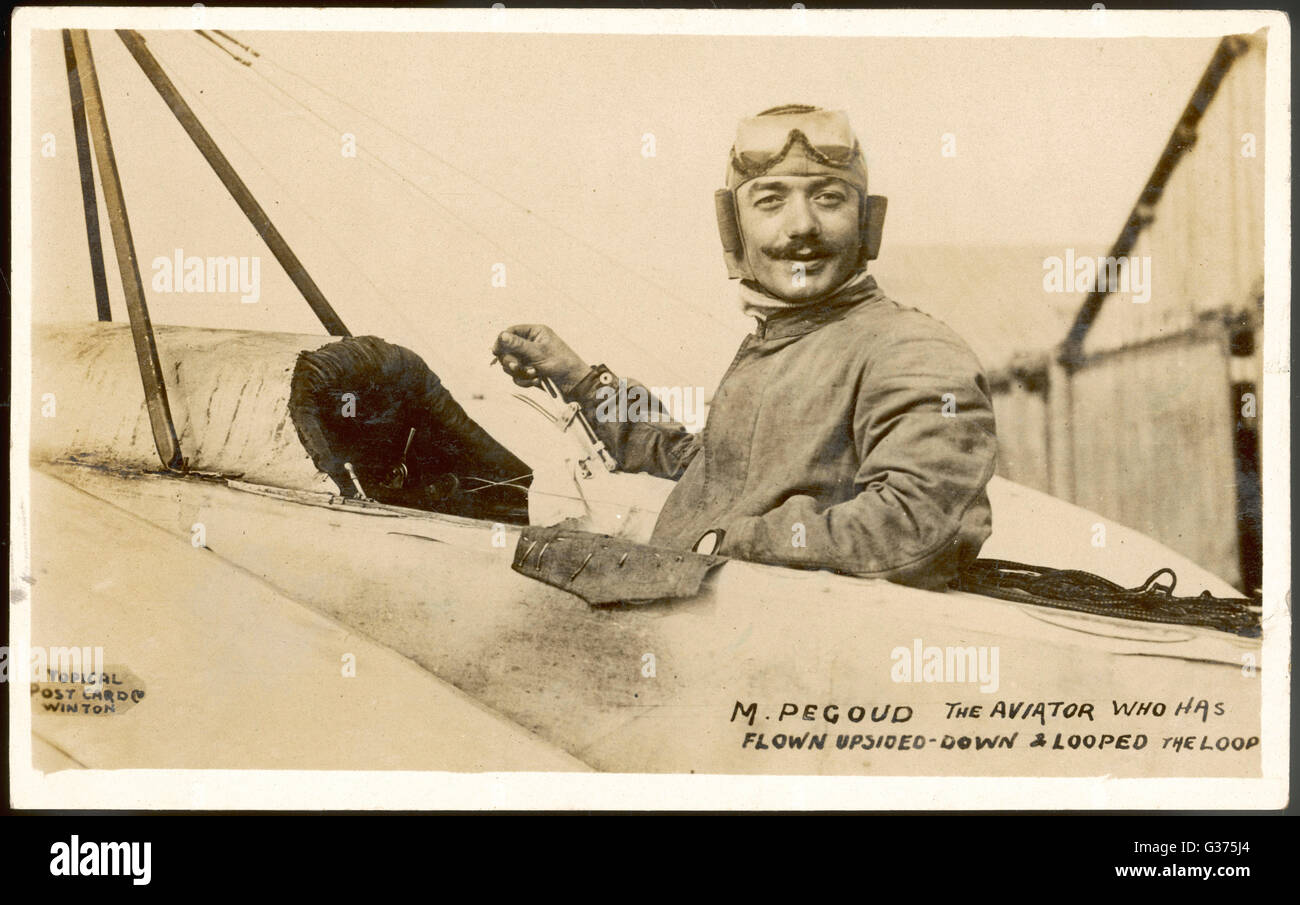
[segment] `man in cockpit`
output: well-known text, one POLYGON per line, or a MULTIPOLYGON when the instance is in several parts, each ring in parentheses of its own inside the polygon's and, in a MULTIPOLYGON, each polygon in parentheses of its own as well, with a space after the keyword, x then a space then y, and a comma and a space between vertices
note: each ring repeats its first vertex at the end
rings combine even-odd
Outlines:
POLYGON ((567 399, 577 402, 623 470, 648 473, 676 480, 649 541, 655 545, 802 568, 821 568, 930 588, 944 587, 975 557, 992 529, 986 487, 995 467, 996 443, 991 396, 979 362, 964 342, 944 324, 886 298, 865 266, 878 252, 885 199, 869 195, 865 157, 844 113, 788 104, 741 121, 729 160, 725 187, 715 198, 729 276, 739 280, 739 304, 758 321, 755 332, 746 337, 713 398, 705 428, 694 433, 673 422, 601 418, 600 404, 619 380, 604 364, 591 367, 545 325, 515 325, 500 334, 492 350, 520 386, 551 378, 567 399))

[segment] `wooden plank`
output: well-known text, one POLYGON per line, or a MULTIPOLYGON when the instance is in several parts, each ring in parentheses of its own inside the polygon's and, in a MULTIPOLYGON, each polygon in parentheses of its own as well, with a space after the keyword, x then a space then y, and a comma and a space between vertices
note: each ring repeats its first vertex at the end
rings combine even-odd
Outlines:
POLYGON ((87 32, 78 28, 70 33, 90 132, 93 139, 124 292, 129 319, 156 448, 164 467, 178 471, 185 466, 173 424, 157 349, 147 308, 120 180, 87 32))
POLYGON ((76 58, 69 30, 64 29, 62 33, 71 102, 73 129, 79 169, 84 213, 98 320, 105 323, 112 320, 105 272, 96 193, 86 122, 85 103, 79 79, 76 58))
POLYGON ((1109 354, 1073 374, 1075 410, 1072 424, 1077 470, 1078 503, 1157 538, 1182 554, 1235 584, 1240 578, 1233 449, 1234 411, 1231 407, 1225 353, 1221 341, 1189 334, 1181 340, 1109 354))

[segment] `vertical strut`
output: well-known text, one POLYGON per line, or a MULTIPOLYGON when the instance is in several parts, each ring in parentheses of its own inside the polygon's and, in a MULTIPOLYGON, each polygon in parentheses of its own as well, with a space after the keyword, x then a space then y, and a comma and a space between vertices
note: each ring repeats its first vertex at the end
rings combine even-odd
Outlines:
POLYGON ((78 76, 78 71, 70 31, 64 28, 62 35, 71 103, 75 144, 79 168, 84 212, 98 319, 103 322, 112 321, 103 255, 95 186, 85 116, 85 104, 78 76))
POLYGON ((171 415, 155 340, 147 308, 121 186, 87 32, 79 29, 71 31, 70 36, 90 134, 93 140, 126 301, 127 309, 155 444, 164 467, 173 470, 184 470, 184 464, 171 415))
POLYGON ((351 334, 242 180, 148 49, 142 36, 133 30, 118 30, 117 33, 160 95, 298 289, 331 335, 347 336, 351 334))

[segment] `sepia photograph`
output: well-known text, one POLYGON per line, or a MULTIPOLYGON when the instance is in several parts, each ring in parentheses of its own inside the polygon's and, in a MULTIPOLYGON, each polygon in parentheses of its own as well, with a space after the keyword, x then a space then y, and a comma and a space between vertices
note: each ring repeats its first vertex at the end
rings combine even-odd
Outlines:
POLYGON ((74 808, 1062 808, 1283 807, 1288 799, 1290 680, 1290 25, 1282 12, 823 11, 780 10, 354 10, 23 8, 13 17, 10 633, 4 653, 10 708, 10 785, 20 806, 74 808))

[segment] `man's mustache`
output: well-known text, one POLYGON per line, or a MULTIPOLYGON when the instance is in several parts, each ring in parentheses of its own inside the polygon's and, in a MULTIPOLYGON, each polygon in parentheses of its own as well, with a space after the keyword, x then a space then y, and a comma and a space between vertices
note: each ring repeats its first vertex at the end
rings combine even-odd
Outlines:
POLYGON ((767 246, 760 248, 764 255, 775 260, 808 260, 812 258, 818 258, 831 257, 839 253, 839 249, 824 244, 818 241, 806 242, 807 241, 777 246, 767 246))

